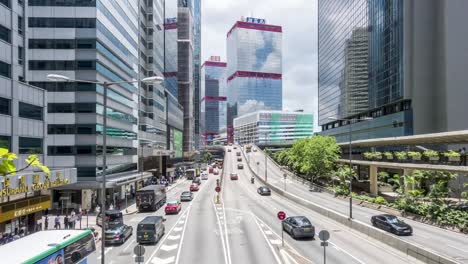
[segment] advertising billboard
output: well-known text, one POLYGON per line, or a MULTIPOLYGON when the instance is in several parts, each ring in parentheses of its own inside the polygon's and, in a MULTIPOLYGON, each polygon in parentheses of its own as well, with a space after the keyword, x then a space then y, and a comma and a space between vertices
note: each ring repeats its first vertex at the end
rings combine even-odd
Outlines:
POLYGON ((175 129, 171 129, 172 142, 172 148, 175 152, 175 158, 182 158, 183 154, 183 147, 182 149, 183 143, 183 135, 181 131, 175 129))

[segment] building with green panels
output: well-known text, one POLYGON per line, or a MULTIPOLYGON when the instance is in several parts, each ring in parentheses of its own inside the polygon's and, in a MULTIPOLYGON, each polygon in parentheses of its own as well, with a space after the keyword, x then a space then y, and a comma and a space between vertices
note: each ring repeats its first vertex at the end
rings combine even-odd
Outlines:
POLYGON ((297 112, 264 110, 251 113, 235 118, 233 122, 234 126, 234 141, 240 144, 247 144, 252 143, 258 145, 289 145, 293 143, 298 139, 312 136, 314 131, 313 122, 313 113, 297 112))

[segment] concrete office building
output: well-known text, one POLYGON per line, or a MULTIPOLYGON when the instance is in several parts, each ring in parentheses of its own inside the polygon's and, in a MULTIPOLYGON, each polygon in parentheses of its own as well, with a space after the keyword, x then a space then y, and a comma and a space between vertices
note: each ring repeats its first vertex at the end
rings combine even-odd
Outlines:
POLYGON ((22 169, 27 166, 25 159, 31 154, 37 155, 40 161, 50 167, 51 175, 40 172, 33 172, 31 167, 21 171, 14 175, 1 176, 0 185, 0 236, 4 237, 9 234, 14 234, 15 230, 27 234, 35 231, 37 222, 43 216, 43 211, 52 207, 52 196, 50 188, 64 185, 76 182, 76 170, 72 168, 58 170, 52 166, 47 158, 47 150, 45 138, 47 131, 47 93, 43 89, 30 85, 26 82, 30 77, 27 66, 30 58, 26 52, 28 45, 28 30, 24 27, 27 15, 26 8, 20 1, 0 0, 0 7, 0 148, 4 148, 18 155, 16 162, 17 169, 22 169))
POLYGON ((194 127, 195 149, 199 149, 202 141, 200 130, 200 126, 201 110, 200 106, 201 100, 201 14, 201 0, 193 0, 193 43, 194 47, 193 60, 193 66, 194 74, 193 72, 194 94, 194 127))
MULTIPOLYGON (((48 81, 46 75, 52 73, 65 75, 73 79, 107 81, 123 81, 157 75, 162 77, 163 69, 163 34, 160 29, 163 23, 163 0, 153 1, 112 1, 108 0, 70 1, 50 1, 30 0, 27 9, 28 18, 27 22, 30 83, 48 91, 48 136, 47 140, 49 159, 49 164, 56 167, 77 167, 78 183, 60 193, 68 197, 75 204, 80 204, 83 199, 92 200, 93 207, 99 194, 96 190, 102 177, 103 87, 99 85, 75 82, 60 83, 48 81)), ((145 177, 151 177, 150 173, 137 173, 138 163, 138 156, 152 156, 152 149, 166 149, 166 130, 165 97, 162 85, 119 84, 111 86, 108 92, 107 166, 108 182, 108 198, 115 204, 117 200, 124 198, 126 190, 137 187, 145 177)), ((140 161, 140 170, 146 169, 140 161)))
POLYGON ((310 137, 313 135, 313 113, 299 112, 274 111, 263 110, 241 116, 234 119, 234 141, 240 144, 250 144, 252 143, 260 146, 267 145, 291 145, 298 139, 310 137))
POLYGON ((202 145, 210 145, 217 134, 226 127, 226 111, 227 107, 226 102, 227 98, 225 93, 226 91, 226 63, 220 61, 220 56, 211 56, 209 60, 204 62, 201 68, 201 120, 200 125, 201 137, 203 140, 202 145))
POLYGON ((232 127, 234 118, 245 114, 264 109, 269 110, 282 110, 282 26, 266 24, 264 19, 249 18, 238 20, 227 34, 227 81, 228 113, 227 120, 228 140, 232 142, 232 127))
MULTIPOLYGON (((352 119, 353 140, 358 139, 386 137, 460 130, 468 128, 468 123, 462 105, 466 104, 468 93, 466 86, 468 76, 462 72, 468 64, 467 39, 459 37, 468 34, 468 30, 464 25, 468 20, 463 11, 468 9, 468 1, 432 0, 393 0, 324 1, 320 0, 319 7, 319 123, 322 128, 321 134, 336 136, 338 141, 348 141, 348 122, 331 120, 330 118, 343 118, 352 119), (346 106, 340 105, 341 91, 349 91, 349 86, 340 90, 340 84, 346 84, 347 55, 349 44, 360 28, 366 28, 368 53, 367 62, 368 74, 367 83, 368 109, 352 102, 345 102, 346 106), (366 117, 374 118, 363 122, 355 121, 366 117), (340 108, 348 110, 340 112, 340 108)), ((364 86, 360 85, 358 90, 365 95, 364 86)))

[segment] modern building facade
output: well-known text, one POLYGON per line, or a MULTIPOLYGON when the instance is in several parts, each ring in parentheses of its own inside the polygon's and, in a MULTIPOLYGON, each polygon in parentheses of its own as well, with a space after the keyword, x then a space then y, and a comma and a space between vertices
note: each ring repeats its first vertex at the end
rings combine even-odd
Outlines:
POLYGON ((44 211, 54 206, 52 192, 49 188, 70 184, 76 182, 76 169, 70 168, 58 170, 51 165, 47 157, 48 148, 46 143, 47 125, 47 91, 31 85, 26 82, 31 78, 28 69, 29 57, 27 51, 28 46, 27 11, 24 2, 18 1, 2 0, 0 6, 0 148, 4 148, 16 154, 19 158, 15 161, 17 169, 22 171, 12 175, 2 175, 0 183, 0 236, 4 237, 10 234, 14 235, 15 231, 28 234, 36 230, 37 221, 41 219, 44 211), (31 167, 27 168, 25 160, 31 154, 37 155, 41 162, 49 166, 52 174, 48 175, 42 172, 33 172, 31 167))
POLYGON ((178 3, 177 29, 178 39, 177 49, 178 47, 177 65, 178 69, 177 73, 178 85, 178 101, 182 105, 184 112, 183 146, 184 158, 190 158, 195 147, 195 129, 194 104, 195 100, 194 73, 194 32, 193 34, 194 26, 193 1, 179 0, 178 3))
POLYGON ((292 145, 296 140, 313 136, 314 127, 313 126, 313 113, 299 112, 274 111, 263 110, 241 116, 234 119, 234 140, 240 144, 247 144, 252 143, 260 146, 271 145, 292 145))
POLYGON ((211 144, 215 136, 226 127, 226 120, 227 98, 225 93, 226 89, 226 63, 220 61, 220 56, 211 56, 209 60, 204 62, 201 68, 201 120, 200 125, 201 137, 203 140, 203 145, 207 145, 211 144))
POLYGON ((178 89, 177 74, 178 68, 177 64, 178 56, 178 45, 177 20, 178 4, 177 0, 165 0, 165 12, 164 35, 164 66, 165 88, 174 96, 178 99, 178 89))
POLYGON ((193 43, 194 47, 193 52, 193 68, 194 100, 194 137, 195 149, 199 149, 201 141, 200 124, 201 110, 200 106, 201 94, 201 37, 201 0, 193 0, 193 43))
MULTIPOLYGON (((76 82, 51 82, 46 77, 48 73, 67 75, 70 79, 98 81, 119 81, 139 79, 154 75, 163 76, 164 69, 163 0, 147 1, 112 1, 108 0, 88 1, 48 1, 28 0, 26 27, 28 31, 29 83, 47 90, 48 95, 47 106, 48 113, 47 142, 49 158, 47 163, 54 167, 77 167, 78 183, 60 192, 70 198, 73 203, 80 204, 83 199, 92 200, 94 206, 99 195, 97 191, 103 168, 103 87, 92 83, 76 82)), ((150 173, 137 173, 138 167, 141 171, 153 168, 145 168, 143 161, 154 155, 148 149, 166 149, 166 102, 163 85, 159 84, 150 85, 136 83, 111 85, 108 90, 107 125, 107 153, 108 195, 109 201, 115 204, 117 200, 123 198, 128 189, 137 187, 143 177, 151 177, 150 173)))
MULTIPOLYGON (((322 128, 322 134, 336 136, 338 141, 347 141, 348 121, 331 120, 338 118, 352 120, 353 139, 374 138, 461 130, 468 128, 468 122, 460 107, 468 97, 468 92, 465 86, 468 76, 459 71, 468 64, 468 54, 465 48, 468 41, 458 36, 466 35, 468 28, 461 26, 467 19, 461 10, 468 8, 467 1, 380 0, 374 1, 359 0, 346 2, 340 1, 319 1, 319 124, 322 128), (365 34, 363 28, 367 29, 367 93, 364 92, 364 84, 349 83, 346 78, 349 66, 350 43, 356 42, 358 30, 362 32, 360 39, 363 41, 365 34), (347 102, 339 99, 347 97, 347 91, 354 90, 363 96, 361 103, 357 104, 351 100, 347 102), (373 118, 364 122, 356 122, 364 118, 373 118), (367 100, 368 108, 364 107, 367 100)), ((364 67, 361 61, 353 63, 363 71, 364 67)), ((356 74, 353 78, 363 79, 356 74)), ((359 43, 360 49, 365 46, 359 43)))
POLYGON ((227 120, 228 140, 232 141, 232 127, 234 118, 245 114, 264 109, 273 110, 282 110, 282 26, 266 24, 264 19, 249 18, 238 20, 227 34, 227 81, 228 113, 227 120))

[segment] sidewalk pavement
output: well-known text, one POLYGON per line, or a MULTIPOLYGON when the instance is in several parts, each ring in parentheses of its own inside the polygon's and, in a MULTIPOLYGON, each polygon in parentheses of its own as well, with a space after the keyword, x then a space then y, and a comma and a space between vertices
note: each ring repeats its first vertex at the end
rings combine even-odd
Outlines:
MULTIPOLYGON (((133 203, 128 206, 128 207, 121 210, 122 214, 125 215, 129 215, 134 214, 138 212, 135 201, 133 199, 133 203)), ((182 178, 177 179, 174 183, 166 188, 166 193, 185 181, 187 179, 184 177, 180 177, 182 178)))

